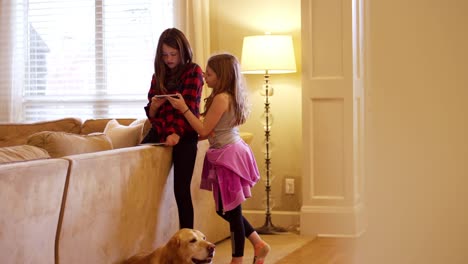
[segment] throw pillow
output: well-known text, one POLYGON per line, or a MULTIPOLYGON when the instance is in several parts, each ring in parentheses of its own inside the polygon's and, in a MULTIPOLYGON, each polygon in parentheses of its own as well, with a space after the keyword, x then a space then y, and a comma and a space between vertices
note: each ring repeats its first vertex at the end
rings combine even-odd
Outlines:
POLYGON ((143 124, 139 124, 131 126, 127 126, 119 124, 117 120, 113 119, 108 122, 104 130, 104 134, 106 134, 110 139, 112 143, 114 149, 134 146, 138 145, 141 141, 142 130, 143 128, 143 124))
MULTIPOLYGON (((85 135, 86 135, 97 132, 103 133, 104 130, 108 122, 112 120, 114 118, 100 118, 96 119, 86 119, 83 123, 80 134, 85 135)), ((117 122, 122 125, 129 125, 135 121, 135 118, 116 118, 117 122)))
POLYGON ((152 125, 151 124, 148 118, 140 118, 142 119, 137 119, 128 125, 131 126, 135 126, 141 124, 143 125, 142 132, 142 134, 140 142, 142 142, 141 141, 151 128, 152 125))
POLYGON ((112 149, 112 144, 110 139, 103 133, 98 133, 87 135, 81 135, 63 132, 45 131, 31 135, 28 139, 27 144, 45 149, 51 157, 55 158, 64 156, 108 150, 112 149))
POLYGON ((43 159, 47 159, 51 157, 46 150, 34 146, 26 145, 17 145, 19 146, 4 147, 0 148, 0 164, 16 162, 43 159))

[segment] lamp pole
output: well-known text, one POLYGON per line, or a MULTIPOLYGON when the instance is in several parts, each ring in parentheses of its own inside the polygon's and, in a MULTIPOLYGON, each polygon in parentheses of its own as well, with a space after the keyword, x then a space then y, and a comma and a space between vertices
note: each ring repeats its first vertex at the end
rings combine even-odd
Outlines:
POLYGON ((288 231, 281 227, 274 226, 271 219, 271 198, 270 194, 271 190, 271 174, 270 167, 271 163, 270 152, 270 128, 271 130, 270 121, 270 104, 269 97, 270 93, 269 80, 270 75, 266 69, 264 76, 265 98, 264 108, 265 120, 264 133, 265 131, 265 167, 266 181, 265 185, 266 197, 266 206, 265 221, 264 225, 256 229, 257 233, 262 234, 274 234, 284 232, 288 231))
POLYGON ((265 135, 265 173, 266 179, 265 183, 266 199, 266 212, 264 225, 255 230, 261 234, 274 234, 288 231, 284 228, 274 226, 271 220, 272 199, 270 194, 271 192, 271 184, 272 180, 270 167, 271 165, 271 153, 270 134, 272 117, 270 114, 270 95, 272 95, 272 89, 269 85, 270 74, 279 74, 296 72, 296 67, 293 43, 291 35, 276 35, 267 34, 263 35, 251 36, 244 37, 242 55, 242 59, 243 73, 252 74, 264 74, 265 107, 264 112, 265 125, 264 129, 265 135))

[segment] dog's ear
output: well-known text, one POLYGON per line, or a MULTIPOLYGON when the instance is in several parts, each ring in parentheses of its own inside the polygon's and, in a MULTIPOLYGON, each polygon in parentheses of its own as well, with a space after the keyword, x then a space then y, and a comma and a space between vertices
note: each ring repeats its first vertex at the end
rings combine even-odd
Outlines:
POLYGON ((169 241, 167 244, 168 248, 173 249, 175 250, 179 248, 181 243, 180 242, 180 238, 176 236, 173 236, 169 241))

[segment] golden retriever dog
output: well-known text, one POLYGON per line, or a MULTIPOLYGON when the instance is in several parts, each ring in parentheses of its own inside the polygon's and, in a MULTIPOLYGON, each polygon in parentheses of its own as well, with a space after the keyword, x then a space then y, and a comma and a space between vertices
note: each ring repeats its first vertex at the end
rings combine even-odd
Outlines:
POLYGON ((160 247, 148 254, 135 255, 122 263, 124 264, 198 264, 211 263, 215 253, 215 245, 207 241, 204 234, 197 230, 184 228, 176 232, 164 246, 160 247))

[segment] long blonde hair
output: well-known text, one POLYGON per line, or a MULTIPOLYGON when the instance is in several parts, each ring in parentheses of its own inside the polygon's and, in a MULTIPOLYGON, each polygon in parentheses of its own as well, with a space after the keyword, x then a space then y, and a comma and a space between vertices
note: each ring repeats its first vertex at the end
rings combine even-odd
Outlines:
POLYGON ((244 77, 241 71, 240 63, 236 57, 228 53, 222 53, 220 54, 212 55, 208 60, 207 67, 210 67, 217 76, 218 80, 217 87, 213 87, 212 93, 205 100, 205 111, 203 115, 208 111, 211 106, 213 99, 216 95, 224 92, 229 94, 231 98, 231 103, 230 107, 233 107, 235 118, 232 123, 234 126, 243 124, 248 117, 250 110, 248 106, 247 93, 247 89, 244 77))

